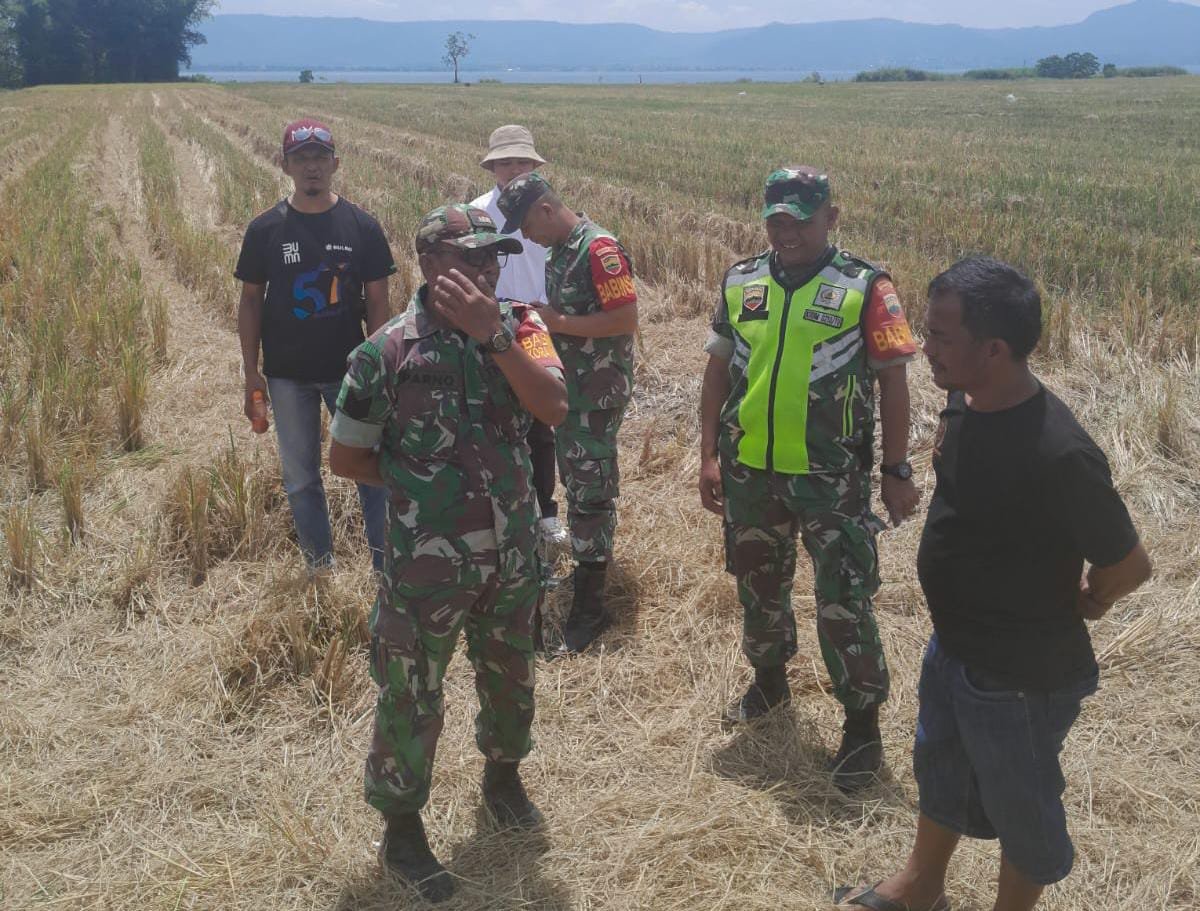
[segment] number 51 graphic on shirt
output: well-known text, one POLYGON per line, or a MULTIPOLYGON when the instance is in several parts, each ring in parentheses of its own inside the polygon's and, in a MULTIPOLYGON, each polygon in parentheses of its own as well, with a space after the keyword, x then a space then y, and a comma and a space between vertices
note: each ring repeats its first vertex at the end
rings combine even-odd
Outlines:
POLYGON ((312 301, 312 309, 302 306, 293 306, 293 315, 302 320, 321 313, 337 305, 340 301, 339 288, 340 280, 326 264, 322 263, 318 269, 297 275, 293 285, 293 297, 297 302, 312 301), (322 289, 322 285, 328 288, 328 293, 322 289))

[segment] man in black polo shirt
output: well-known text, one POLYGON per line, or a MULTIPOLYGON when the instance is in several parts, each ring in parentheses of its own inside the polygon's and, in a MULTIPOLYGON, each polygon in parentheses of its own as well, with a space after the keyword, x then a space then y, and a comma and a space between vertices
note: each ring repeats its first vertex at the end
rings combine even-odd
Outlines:
POLYGON ((1057 756, 1085 698, 1098 688, 1098 670, 1086 626, 1150 577, 1150 561, 1111 480, 1107 459, 1062 402, 1039 382, 1026 363, 1041 331, 1041 302, 1034 284, 1017 270, 989 258, 970 258, 957 263, 930 282, 925 347, 936 384, 949 392, 934 444, 936 482, 919 551, 917 568, 935 627, 922 666, 914 765, 921 802, 914 848, 904 869, 874 886, 838 889, 839 907, 916 911, 949 907, 943 889, 946 870, 960 836, 998 838, 1002 851, 995 911, 1027 911, 1035 906, 1044 887, 1067 876, 1075 858, 1061 798, 1065 784, 1057 756))
MULTIPOLYGON (((294 193, 250 222, 234 275, 244 283, 238 310, 238 327, 244 364, 246 415, 253 420, 254 392, 269 396, 274 416, 283 478, 301 550, 311 572, 329 567, 333 560, 331 528, 321 475, 320 410, 323 404, 332 414, 345 372, 347 356, 364 340, 363 323, 369 335, 389 319, 388 279, 396 267, 380 224, 369 214, 332 191, 332 179, 339 163, 330 129, 319 121, 304 119, 289 124, 284 130, 282 170, 294 181, 294 193)), ((374 569, 382 570, 387 497, 383 488, 357 485, 374 569)))

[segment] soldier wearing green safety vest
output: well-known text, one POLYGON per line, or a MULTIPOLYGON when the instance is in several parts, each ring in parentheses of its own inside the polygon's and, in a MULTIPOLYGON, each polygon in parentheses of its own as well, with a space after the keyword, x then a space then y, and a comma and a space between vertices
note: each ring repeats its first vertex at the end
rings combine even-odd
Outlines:
POLYGON ((840 211, 831 203, 828 176, 812 167, 778 169, 767 178, 763 214, 771 249, 734 265, 726 274, 706 347, 709 357, 702 393, 700 494, 704 505, 724 518, 727 569, 735 575, 744 615, 743 650, 755 670, 755 681, 726 714, 730 722, 753 720, 790 700, 785 664, 796 652, 796 625, 790 600, 798 534, 814 564, 818 638, 835 695, 844 707, 843 740, 832 765, 836 784, 848 791, 868 783, 883 764, 877 709, 888 695, 888 673, 871 603, 878 586, 876 535, 884 526, 870 508, 876 382, 879 386, 882 423, 882 500, 894 524, 911 515, 919 499, 906 458, 910 414, 905 365, 917 352, 890 276, 870 264, 830 245, 829 238, 840 211))

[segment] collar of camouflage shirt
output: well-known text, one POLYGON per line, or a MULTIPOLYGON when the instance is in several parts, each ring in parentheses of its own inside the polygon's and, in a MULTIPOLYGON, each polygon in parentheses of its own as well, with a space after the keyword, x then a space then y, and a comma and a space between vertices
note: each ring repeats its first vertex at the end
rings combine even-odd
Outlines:
POLYGON ((423 284, 413 296, 409 303, 409 309, 414 314, 405 327, 405 338, 407 339, 427 337, 437 332, 441 327, 425 308, 424 299, 428 287, 423 284))
POLYGON ((586 214, 582 212, 577 213, 580 219, 573 228, 567 239, 564 243, 564 247, 578 247, 585 233, 592 223, 586 214))

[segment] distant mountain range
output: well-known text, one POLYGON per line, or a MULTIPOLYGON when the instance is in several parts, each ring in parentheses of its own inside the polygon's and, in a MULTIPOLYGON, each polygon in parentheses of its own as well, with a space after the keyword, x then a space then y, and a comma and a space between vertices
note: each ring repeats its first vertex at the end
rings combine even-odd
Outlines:
POLYGON ((1097 12, 1079 23, 1053 27, 986 29, 908 23, 887 19, 785 24, 703 33, 673 33, 627 24, 571 24, 541 21, 459 21, 386 22, 347 18, 278 17, 259 15, 219 15, 201 25, 208 43, 194 48, 192 69, 440 69, 446 34, 458 30, 475 34, 462 71, 508 69, 662 70, 667 69, 849 71, 892 65, 942 70, 1031 65, 1040 57, 1085 50, 1119 66, 1163 64, 1200 66, 1200 7, 1166 0, 1137 0, 1097 12))

